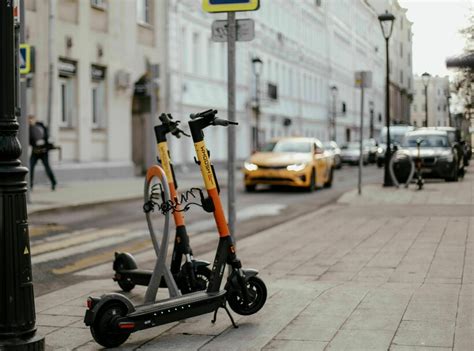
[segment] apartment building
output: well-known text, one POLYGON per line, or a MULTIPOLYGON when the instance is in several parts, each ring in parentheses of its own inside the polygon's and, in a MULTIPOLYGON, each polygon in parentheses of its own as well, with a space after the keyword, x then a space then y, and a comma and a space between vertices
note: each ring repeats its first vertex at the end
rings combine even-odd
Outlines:
POLYGON ((426 126, 426 103, 427 101, 428 113, 428 126, 450 126, 450 118, 448 97, 449 91, 449 76, 442 77, 436 76, 429 78, 427 85, 427 95, 425 95, 425 86, 422 77, 415 75, 414 80, 415 84, 414 95, 414 99, 412 105, 412 118, 411 120, 413 125, 419 127, 426 126))

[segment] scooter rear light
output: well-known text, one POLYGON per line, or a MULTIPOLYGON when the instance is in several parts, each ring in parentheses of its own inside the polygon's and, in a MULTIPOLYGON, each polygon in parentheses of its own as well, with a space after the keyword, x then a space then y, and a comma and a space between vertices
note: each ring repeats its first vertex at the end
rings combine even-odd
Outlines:
POLYGON ((88 309, 92 309, 96 304, 99 300, 98 298, 90 297, 88 297, 86 304, 88 309))
POLYGON ((118 326, 119 328, 120 329, 134 329, 135 327, 135 323, 133 322, 121 322, 121 324, 120 322, 118 326))

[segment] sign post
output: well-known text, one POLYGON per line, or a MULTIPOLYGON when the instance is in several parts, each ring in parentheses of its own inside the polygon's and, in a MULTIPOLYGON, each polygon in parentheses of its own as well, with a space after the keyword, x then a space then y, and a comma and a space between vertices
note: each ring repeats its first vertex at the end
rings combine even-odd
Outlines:
POLYGON ((364 110, 364 88, 370 88, 372 84, 372 73, 367 71, 359 71, 355 73, 355 85, 361 89, 361 103, 360 126, 360 155, 359 159, 358 182, 358 194, 361 195, 362 179, 362 169, 364 160, 363 159, 363 130, 364 126, 363 122, 364 110))
MULTIPOLYGON (((223 22, 213 24, 213 40, 218 41, 224 41, 222 36, 227 30, 228 56, 228 120, 232 122, 236 122, 236 108, 235 104, 236 86, 236 42, 239 38, 239 34, 237 30, 237 24, 235 12, 244 11, 256 11, 259 7, 259 0, 203 0, 202 5, 203 10, 210 13, 227 12, 227 26, 223 22)), ((236 200, 235 167, 236 133, 235 128, 228 128, 228 224, 231 235, 234 235, 235 231, 236 215, 235 204, 236 200)), ((252 40, 254 35, 253 23, 249 27, 249 20, 240 20, 241 25, 240 36, 242 40, 252 40)))

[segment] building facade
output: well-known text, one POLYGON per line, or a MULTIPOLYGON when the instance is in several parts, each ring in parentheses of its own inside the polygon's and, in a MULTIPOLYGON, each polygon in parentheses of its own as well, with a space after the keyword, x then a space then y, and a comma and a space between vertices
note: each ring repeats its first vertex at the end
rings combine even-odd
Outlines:
MULTIPOLYGON (((436 76, 430 78, 427 85, 427 92, 428 122, 428 126, 450 126, 450 117, 448 95, 449 97, 449 76, 442 77, 436 76)), ((426 126, 426 103, 425 86, 420 76, 416 75, 414 79, 415 83, 414 98, 412 106, 412 124, 419 127, 426 126)))
MULTIPOLYGON (((50 120, 51 135, 63 149, 61 162, 54 165, 57 170, 71 176, 86 173, 85 177, 139 173, 154 159, 152 125, 158 121, 150 116, 152 97, 157 99, 157 112, 168 112, 185 123, 190 113, 211 108, 216 108, 223 119, 227 117, 227 45, 211 40, 211 23, 217 19, 225 19, 225 14, 205 14, 201 9, 201 0, 138 0, 122 1, 100 0, 26 0, 27 42, 35 48, 35 70, 28 77, 28 112, 45 121, 50 120), (52 112, 48 117, 48 92, 49 56, 53 67, 52 112), (149 90, 151 65, 158 67, 157 89, 149 90)), ((366 0, 315 1, 303 0, 296 3, 280 0, 262 0, 259 11, 237 14, 238 19, 249 18, 255 21, 256 35, 254 41, 237 43, 237 60, 236 116, 239 123, 237 130, 237 157, 244 160, 255 148, 255 137, 257 133, 261 144, 275 137, 287 135, 314 136, 324 141, 334 137, 339 144, 360 139, 361 89, 355 88, 355 71, 371 71, 372 87, 365 90, 363 138, 376 137, 385 122, 385 57, 384 42, 377 17, 378 9, 366 0), (257 56, 263 63, 258 85, 252 62, 257 56), (258 130, 255 116, 257 95, 260 103, 258 130)), ((209 146, 215 160, 225 161, 227 157, 227 129, 211 128, 206 132, 209 146)), ((411 84, 411 44, 402 47, 404 64, 393 64, 392 71, 403 70, 401 75, 392 72, 392 92, 397 77, 401 78, 399 83, 408 91, 411 84)), ((193 161, 193 146, 190 140, 172 140, 170 147, 175 163, 186 164, 193 161)), ((393 108, 392 116, 407 116, 394 111, 404 110, 403 99, 391 99, 401 103, 393 108)), ((408 20, 402 29, 406 38, 412 39, 408 20)))
MULTIPOLYGON (((252 42, 237 42, 237 128, 238 158, 246 158, 254 148, 253 138, 256 132, 255 99, 258 90, 260 105, 258 140, 264 142, 276 137, 290 135, 314 136, 322 140, 336 139, 340 144, 360 138, 360 90, 356 88, 354 75, 356 71, 367 70, 372 72, 372 88, 366 90, 364 113, 364 138, 377 135, 383 125, 385 56, 382 50, 383 40, 375 10, 365 1, 299 1, 297 6, 293 3, 281 0, 262 0, 260 9, 252 13, 239 13, 237 18, 250 18, 254 20, 256 36, 252 42), (258 88, 251 61, 258 57, 264 64, 258 88)), ((225 19, 224 15, 202 13, 200 0, 172 0, 169 8, 168 59, 169 87, 170 91, 168 105, 169 111, 183 118, 193 112, 210 108, 217 108, 224 119, 227 113, 227 60, 225 43, 216 43, 211 40, 211 23, 217 19, 225 19)), ((208 130, 210 150, 214 150, 214 159, 226 160, 226 129, 208 130)), ((181 143, 172 146, 179 163, 192 161, 191 145, 181 143)))
POLYGON ((34 70, 26 78, 28 83, 27 96, 27 112, 47 123, 54 143, 62 147, 62 158, 58 160, 58 153, 52 152, 54 167, 60 177, 75 178, 129 176, 134 174, 134 153, 141 156, 152 142, 144 130, 149 130, 150 118, 145 118, 147 110, 136 103, 135 82, 143 82, 147 76, 147 67, 151 63, 159 63, 162 59, 164 39, 159 36, 165 33, 157 28, 165 19, 166 12, 158 7, 160 3, 145 0, 127 1, 93 0, 89 1, 73 0, 25 0, 26 14, 26 40, 34 49, 34 70), (50 91, 52 95, 51 113, 48 117, 48 100, 50 91), (52 88, 47 84, 51 68, 52 75, 52 88))
MULTIPOLYGON (((398 0, 368 0, 379 15, 387 11, 395 16, 395 20, 393 24, 393 31, 389 41, 389 46, 390 64, 389 68, 390 84, 390 113, 392 124, 409 124, 411 119, 410 115, 411 111, 411 103, 413 99, 413 79, 412 56, 412 24, 408 19, 406 14, 407 10, 401 7, 398 0)), ((380 49, 385 52, 385 44, 380 49)))

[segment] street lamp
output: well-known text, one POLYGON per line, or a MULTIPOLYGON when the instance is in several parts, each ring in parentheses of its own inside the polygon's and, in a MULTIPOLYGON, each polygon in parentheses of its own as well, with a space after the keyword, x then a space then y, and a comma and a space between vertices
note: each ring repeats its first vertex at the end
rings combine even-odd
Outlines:
POLYGON ((331 93, 333 101, 332 112, 331 128, 332 132, 332 140, 335 141, 336 141, 337 134, 336 125, 336 101, 338 93, 338 89, 336 86, 332 86, 331 89, 331 93))
POLYGON ((16 78, 15 31, 13 1, 0 1, 0 143, 0 255, 1 259, 0 270, 0 279, 2 286, 0 296, 0 350, 44 350, 44 337, 36 334, 35 319, 35 306, 31 262, 31 250, 29 240, 26 199, 27 184, 25 180, 28 170, 20 164, 21 146, 17 137, 19 126, 16 118, 19 114, 18 97, 18 86, 19 82, 16 78))
POLYGON ((395 17, 386 10, 385 14, 379 15, 378 18, 386 44, 386 109, 386 125, 387 133, 386 144, 387 142, 385 157, 384 180, 384 186, 393 186, 389 170, 389 164, 391 156, 391 152, 390 125, 390 102, 389 79, 389 39, 392 33, 393 29, 393 24, 395 17))
POLYGON ((425 102, 425 127, 428 127, 428 97, 427 92, 429 83, 431 76, 429 73, 426 72, 422 74, 421 79, 422 77, 422 82, 424 86, 425 102))
POLYGON ((262 73, 263 65, 263 61, 258 57, 252 57, 252 68, 255 78, 255 83, 256 87, 255 94, 255 104, 254 108, 255 118, 256 125, 254 135, 254 150, 258 151, 259 147, 259 131, 260 109, 260 77, 262 73))

